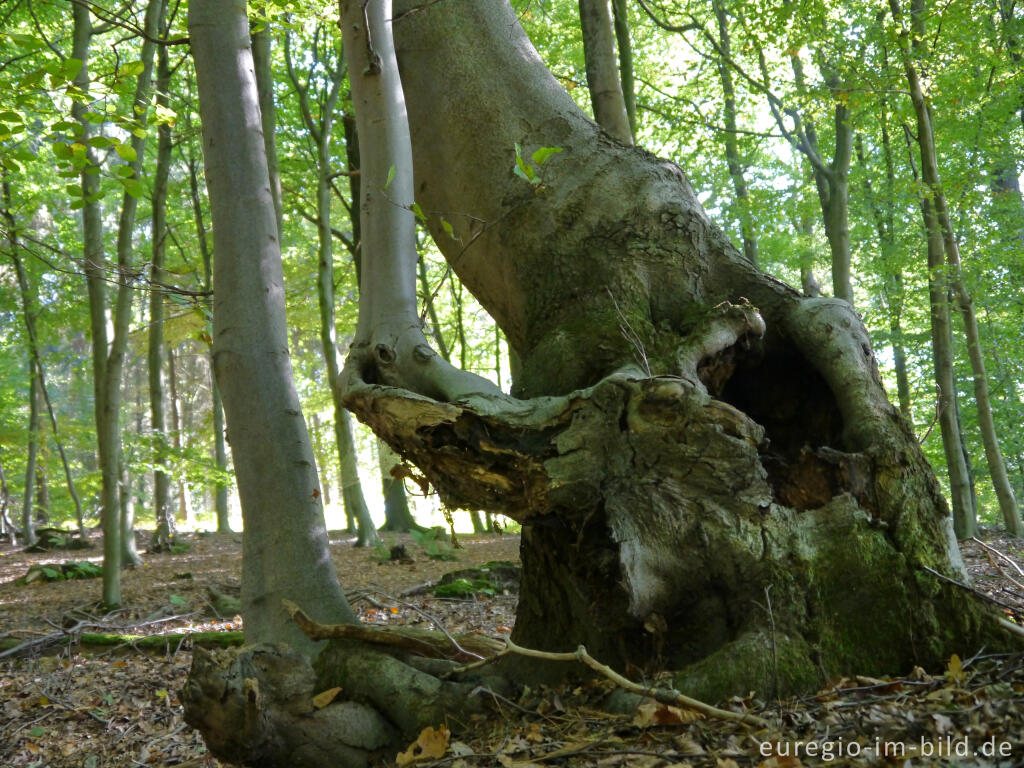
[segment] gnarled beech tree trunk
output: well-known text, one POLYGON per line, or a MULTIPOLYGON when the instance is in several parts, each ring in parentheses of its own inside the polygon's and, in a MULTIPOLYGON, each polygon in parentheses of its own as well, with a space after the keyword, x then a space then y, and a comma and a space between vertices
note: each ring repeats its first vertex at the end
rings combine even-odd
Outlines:
POLYGON ((621 669, 665 665, 680 669, 679 687, 709 698, 752 689, 783 693, 813 688, 825 674, 894 672, 978 647, 992 630, 983 610, 924 568, 963 578, 945 501, 909 429, 885 397, 865 329, 846 301, 807 298, 754 268, 707 217, 679 167, 606 139, 549 74, 504 2, 457 0, 408 13, 417 3, 401 0, 395 10, 395 35, 413 141, 416 201, 427 214, 432 233, 462 281, 494 316, 522 362, 511 396, 466 393, 429 374, 432 358, 378 346, 377 359, 357 348, 348 368, 346 404, 431 480, 447 504, 498 511, 523 523, 523 583, 514 639, 534 648, 563 651, 584 643, 593 655, 621 669), (513 173, 516 143, 525 158, 542 146, 563 149, 536 170, 543 183, 534 187, 513 173))
MULTIPOLYGON (((360 323, 341 379, 347 405, 429 478, 448 504, 505 513, 523 524, 523 582, 514 639, 533 648, 566 652, 583 642, 594 657, 627 672, 666 666, 680 669, 678 687, 708 699, 753 689, 765 694, 814 689, 824 674, 900 672, 915 663, 935 667, 951 653, 1005 645, 993 617, 927 569, 965 579, 938 485, 904 421, 885 398, 865 330, 845 300, 806 298, 753 267, 706 217, 682 172, 672 164, 612 141, 578 110, 544 67, 503 0, 458 0, 392 8, 389 0, 342 2, 346 53, 360 133, 377 139, 362 146, 363 251, 360 323), (521 361, 514 398, 447 364, 429 348, 415 311, 415 254, 409 209, 414 195, 458 275, 495 317, 521 361), (393 18, 413 138, 413 158, 403 151, 401 95, 385 20, 393 18), (539 186, 513 175, 516 142, 528 160, 539 146, 563 149, 538 168, 539 186), (415 160, 415 192, 406 169, 415 160)), ((197 656, 183 697, 188 721, 202 729, 212 754, 255 765, 362 765, 372 753, 480 705, 471 690, 500 680, 442 679, 458 655, 430 657, 372 636, 373 628, 348 625, 312 663, 279 645, 197 656), (342 693, 318 710, 312 696, 338 686, 342 693)), ((192 7, 192 44, 217 51, 196 9, 239 11, 233 0, 205 0, 192 7)), ((219 335, 218 371, 234 439, 232 368, 219 335)), ((213 179, 230 171, 207 162, 215 220, 225 195, 213 179)), ((548 678, 571 670, 533 665, 510 671, 548 678)), ((270 229, 269 194, 258 198, 264 234, 270 229)), ((240 494, 255 481, 238 469, 240 494)), ((205 125, 206 149, 216 133, 205 125)), ((236 444, 236 468, 246 459, 236 444)))

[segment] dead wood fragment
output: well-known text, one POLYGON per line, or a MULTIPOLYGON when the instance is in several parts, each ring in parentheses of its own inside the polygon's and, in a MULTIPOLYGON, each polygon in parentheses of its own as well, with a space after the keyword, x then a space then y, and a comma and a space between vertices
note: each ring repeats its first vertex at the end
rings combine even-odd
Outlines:
POLYGON ((406 651, 419 656, 463 662, 485 659, 493 656, 505 647, 502 643, 484 635, 469 633, 455 636, 456 646, 446 634, 413 627, 386 627, 356 624, 325 625, 314 621, 295 604, 285 599, 282 604, 302 631, 311 639, 319 640, 348 638, 376 645, 382 645, 406 651))
POLYGON ((591 656, 582 644, 575 651, 562 653, 541 651, 518 646, 510 639, 506 639, 503 649, 491 659, 470 664, 452 671, 453 674, 464 672, 511 653, 523 656, 551 661, 572 661, 581 662, 624 689, 641 696, 651 698, 661 703, 689 708, 713 718, 732 721, 763 728, 769 727, 769 722, 752 714, 732 712, 715 707, 699 700, 673 690, 646 687, 629 680, 608 666, 599 662, 591 656))

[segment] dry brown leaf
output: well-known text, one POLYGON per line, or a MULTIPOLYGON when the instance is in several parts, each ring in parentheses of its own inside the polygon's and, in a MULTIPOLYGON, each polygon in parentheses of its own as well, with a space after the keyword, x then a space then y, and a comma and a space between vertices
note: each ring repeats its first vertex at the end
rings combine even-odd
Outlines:
POLYGON ((314 708, 321 709, 325 707, 333 701, 341 691, 342 687, 333 687, 322 692, 313 697, 312 701, 314 708))
POLYGON ((544 736, 538 723, 533 722, 528 725, 525 732, 524 737, 528 742, 536 743, 540 743, 544 741, 544 736))
POLYGON ((955 685, 962 685, 966 680, 966 673, 963 668, 961 659, 957 654, 953 654, 950 659, 946 671, 946 679, 948 683, 955 685))
POLYGON ((716 761, 716 768, 740 768, 734 759, 728 758, 725 759, 719 758, 716 761))
POLYGON ((441 725, 436 729, 432 727, 423 728, 416 741, 411 744, 406 751, 396 755, 396 764, 401 767, 425 760, 443 757, 448 748, 450 737, 450 731, 445 725, 441 725))
POLYGON ((638 706, 632 722, 634 726, 642 728, 658 726, 688 724, 704 719, 704 715, 693 710, 679 708, 648 700, 638 706))
POLYGON ((681 735, 672 739, 677 750, 681 755, 688 756, 695 756, 705 754, 705 749, 700 743, 688 736, 681 735))

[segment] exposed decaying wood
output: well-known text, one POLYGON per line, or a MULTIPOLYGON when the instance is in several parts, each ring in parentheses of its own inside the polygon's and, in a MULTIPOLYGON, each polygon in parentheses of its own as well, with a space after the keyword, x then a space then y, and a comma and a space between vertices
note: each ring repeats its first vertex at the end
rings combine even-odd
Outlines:
POLYGON ((284 765, 300 767, 334 765, 349 767, 366 766, 372 753, 396 741, 396 731, 373 707, 341 699, 321 708, 315 708, 313 697, 322 690, 308 658, 286 646, 260 645, 225 651, 195 650, 189 679, 181 694, 186 722, 201 731, 211 754, 233 763, 270 768, 284 765))

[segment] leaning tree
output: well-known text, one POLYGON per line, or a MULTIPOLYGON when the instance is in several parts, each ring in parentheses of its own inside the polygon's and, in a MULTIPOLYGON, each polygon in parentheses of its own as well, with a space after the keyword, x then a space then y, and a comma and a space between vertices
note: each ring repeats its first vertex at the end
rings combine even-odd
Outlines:
MULTIPOLYGON (((502 512, 522 523, 523 584, 513 639, 532 648, 562 652, 584 644, 595 657, 623 671, 678 668, 678 687, 706 698, 755 690, 778 694, 814 688, 827 674, 886 673, 1006 641, 994 620, 953 583, 964 576, 942 494, 911 432, 884 394, 865 329, 847 302, 806 297, 751 266, 706 215, 679 167, 611 139, 580 111, 543 65, 505 0, 402 1, 392 15, 389 1, 343 2, 343 33, 361 139, 363 244, 359 325, 341 381, 346 404, 431 482, 447 504, 502 512), (519 361, 512 396, 446 364, 427 344, 416 314, 413 211, 424 218, 452 268, 502 327, 519 361), (392 25, 402 82, 398 82, 390 42, 392 25), (402 117, 408 109, 411 154, 402 117)), ((362 627, 324 631, 305 621, 308 632, 338 636, 311 666, 301 655, 270 645, 233 655, 198 655, 184 702, 215 753, 263 764, 357 762, 367 753, 471 703, 464 680, 439 680, 446 663, 421 657, 429 641, 373 643, 362 627), (309 695, 334 685, 343 691, 334 704, 315 710, 309 695)), ((214 339, 232 443, 274 436, 243 429, 258 413, 227 401, 245 396, 225 345, 248 334, 231 316, 214 339)), ((205 131, 209 98, 225 99, 226 80, 211 80, 198 50, 218 43, 193 31, 205 131)), ((218 172, 207 155, 217 237, 245 242, 246 228, 218 224, 218 172)), ((547 679, 567 670, 506 659, 504 672, 547 679)), ((245 280, 256 295, 257 275, 233 272, 230 284, 217 271, 217 306, 245 280)), ((244 14, 226 50, 244 72, 244 14)), ((305 509, 311 476, 299 476, 291 501, 305 509)), ((273 594, 249 605, 250 612, 281 612, 273 594)), ((192 0, 196 7, 241 9, 233 0, 192 0)), ((291 414, 263 388, 261 405, 291 414)), ((268 230, 254 240, 268 255, 274 238, 268 230)), ((266 482, 254 465, 238 484, 266 482)), ((261 265, 278 293, 280 272, 261 265)), ((234 190, 264 185, 235 177, 234 190)), ((254 195, 247 203, 267 207, 270 195, 254 195)), ((208 132, 204 149, 217 153, 218 141, 208 132)), ((295 602, 324 611, 299 591, 295 602)), ((259 132, 251 113, 242 132, 259 132)))

